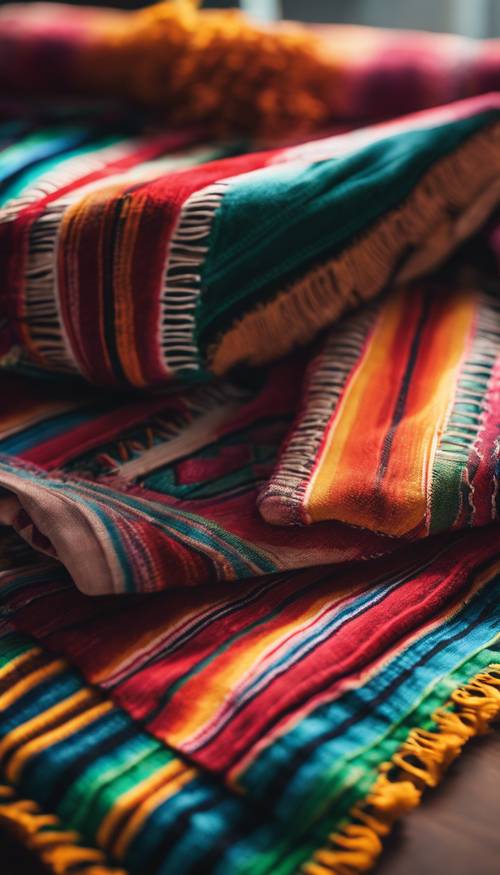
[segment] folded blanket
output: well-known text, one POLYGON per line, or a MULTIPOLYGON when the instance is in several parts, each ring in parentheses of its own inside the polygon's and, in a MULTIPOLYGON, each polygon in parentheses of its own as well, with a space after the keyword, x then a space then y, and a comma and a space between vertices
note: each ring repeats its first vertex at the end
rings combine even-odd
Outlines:
MULTIPOLYGON (((0 266, 5 279, 0 305, 5 327, 2 342, 6 362, 19 358, 42 368, 77 373, 100 385, 154 387, 167 382, 221 376, 243 365, 262 365, 309 341, 347 309, 378 294, 390 281, 411 280, 439 264, 494 211, 500 197, 500 104, 497 96, 478 98, 392 123, 295 147, 252 153, 177 169, 170 150, 180 147, 176 136, 126 140, 96 139, 89 130, 60 129, 27 134, 4 150, 6 196, 0 226, 0 266)), ((196 150, 188 164, 200 159, 196 150)))
MULTIPOLYGON (((500 197, 500 97, 494 93, 367 127, 289 145, 207 140, 207 129, 160 127, 91 107, 5 106, 0 131, 0 392, 0 810, 0 824, 14 830, 55 875, 361 875, 375 863, 393 823, 437 783, 469 738, 486 730, 500 710, 498 495, 500 387, 497 209, 500 197)), ((76 10, 56 26, 56 12, 9 9, 0 16, 0 44, 42 53, 41 86, 55 89, 43 70, 66 70, 72 90, 75 57, 94 50, 98 21, 103 45, 119 18, 118 43, 129 26, 129 14, 76 10)), ((135 47, 152 40, 152 22, 178 21, 203 43, 192 8, 138 13, 146 31, 131 30, 135 47)), ((238 17, 233 42, 257 31, 238 17)), ((382 44, 389 36, 355 31, 355 38, 382 44)), ((428 37, 443 67, 445 39, 428 37)), ((253 121, 263 118, 255 84, 253 121)), ((292 45, 311 53, 309 36, 292 45)), ((140 58, 130 68, 143 83, 140 58)))

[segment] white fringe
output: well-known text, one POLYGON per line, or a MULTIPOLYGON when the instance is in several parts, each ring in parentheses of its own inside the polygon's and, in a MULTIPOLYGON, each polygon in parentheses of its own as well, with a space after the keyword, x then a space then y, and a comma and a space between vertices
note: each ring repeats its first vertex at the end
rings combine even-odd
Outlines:
MULTIPOLYGON (((53 369, 71 373, 80 372, 66 333, 60 310, 57 275, 58 240, 59 231, 65 210, 72 203, 90 186, 85 184, 47 205, 42 213, 32 225, 29 233, 28 252, 24 276, 25 314, 26 324, 39 353, 53 369)), ((132 153, 137 147, 137 142, 123 141, 93 151, 88 154, 79 155, 63 160, 15 198, 11 199, 0 211, 0 222, 14 221, 25 208, 90 174, 100 172, 110 164, 132 153)), ((89 187, 106 184, 110 179, 101 177, 89 187)))
POLYGON ((59 231, 68 200, 61 200, 47 206, 45 212, 35 221, 30 230, 25 275, 25 317, 30 335, 39 353, 50 365, 58 370, 73 373, 79 370, 66 334, 60 309, 58 290, 57 263, 59 231))
POLYGON ((466 465, 472 450, 479 437, 487 403, 489 386, 492 378, 495 364, 500 354, 500 302, 491 296, 484 294, 479 294, 479 308, 476 321, 475 333, 467 359, 461 367, 456 396, 446 427, 441 437, 435 458, 437 463, 440 459, 466 465), (469 410, 470 406, 474 406, 474 410, 469 410))
POLYGON ((159 343, 162 350, 166 368, 168 373, 199 369, 199 353, 194 339, 195 323, 195 313, 201 290, 201 270, 208 248, 206 244, 211 229, 214 216, 228 187, 228 182, 217 182, 190 196, 182 208, 168 248, 161 301, 159 343))
POLYGON ((280 507, 277 513, 284 512, 281 522, 303 522, 300 513, 308 479, 327 424, 339 401, 352 370, 356 367, 362 350, 374 324, 379 307, 379 302, 365 306, 362 310, 344 320, 328 333, 323 349, 313 364, 312 374, 306 381, 304 391, 306 399, 305 407, 273 474, 270 482, 262 491, 258 500, 260 510, 265 519, 276 522, 273 499, 278 499, 280 507), (280 502, 286 497, 286 505, 280 502))

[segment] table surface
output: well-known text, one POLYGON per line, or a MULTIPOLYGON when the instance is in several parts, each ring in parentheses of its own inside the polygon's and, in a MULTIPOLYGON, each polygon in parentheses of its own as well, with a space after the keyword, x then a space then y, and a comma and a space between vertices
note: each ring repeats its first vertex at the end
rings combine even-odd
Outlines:
MULTIPOLYGON (((444 875, 448 872, 458 875, 500 875, 500 727, 488 735, 470 742, 459 759, 452 765, 444 782, 436 789, 426 794, 423 804, 398 824, 386 845, 386 849, 372 875, 444 875)), ((6 875, 46 875, 45 870, 11 839, 0 833, 0 871, 6 875)))

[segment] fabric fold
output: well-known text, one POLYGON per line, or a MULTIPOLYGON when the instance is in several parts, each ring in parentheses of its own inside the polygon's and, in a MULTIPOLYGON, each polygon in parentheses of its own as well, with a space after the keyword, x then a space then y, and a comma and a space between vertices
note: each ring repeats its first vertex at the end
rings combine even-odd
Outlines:
POLYGON ((498 510, 500 384, 499 217, 500 189, 500 95, 469 96, 500 82, 499 45, 357 30, 306 31, 286 25, 264 29, 235 14, 198 12, 187 1, 129 13, 40 6, 0 10, 0 83, 17 70, 16 85, 0 105, 0 824, 14 830, 54 875, 361 875, 373 866, 396 819, 419 803, 424 787, 435 787, 468 740, 486 730, 500 711, 500 560, 498 510), (374 119, 401 106, 416 113, 356 128, 362 113, 374 119), (26 85, 37 58, 41 100, 34 113, 35 83, 26 85), (453 96, 466 99, 429 110, 425 107, 453 96), (291 124, 294 141, 281 139, 291 124))
POLYGON ((300 539, 286 527, 269 526, 258 513, 256 502, 259 488, 271 472, 281 440, 291 420, 305 362, 296 360, 274 366, 259 389, 245 392, 233 386, 200 388, 168 399, 150 401, 152 415, 127 425, 145 406, 135 401, 115 407, 113 433, 102 434, 102 411, 88 406, 86 424, 72 423, 67 414, 54 419, 50 406, 47 412, 53 435, 43 445, 22 447, 27 438, 22 417, 18 424, 19 432, 9 434, 8 445, 14 449, 18 440, 18 455, 0 457, 0 520, 14 527, 32 546, 60 559, 79 587, 88 594, 151 592, 168 587, 234 581, 293 568, 372 557, 394 549, 392 540, 368 532, 362 538, 350 527, 335 523, 304 530, 300 539), (83 430, 88 444, 87 450, 77 441, 83 430), (58 468, 50 461, 63 458, 65 464, 58 468))
MULTIPOLYGON (((275 575, 229 587, 222 585, 141 597, 97 599, 80 594, 58 562, 15 564, 1 573, 0 760, 10 790, 31 801, 29 811, 61 826, 58 842, 74 843, 68 859, 107 859, 108 867, 140 875, 170 874, 181 861, 208 871, 249 875, 258 862, 261 875, 312 873, 328 859, 339 860, 348 823, 358 823, 367 805, 380 797, 383 782, 422 780, 432 786, 472 732, 482 732, 498 711, 498 541, 496 527, 421 543, 377 562, 275 575), (426 755, 435 736, 440 757, 426 755), (179 810, 187 814, 179 830, 179 810)), ((55 872, 57 852, 42 856, 55 872)), ((389 797, 404 791, 396 784, 389 797)), ((15 821, 15 800, 9 816, 15 821)))
POLYGON ((298 416, 285 442, 276 468, 259 498, 260 511, 269 523, 299 525, 333 519, 393 536, 418 537, 455 527, 485 524, 497 518, 497 439, 499 344, 500 332, 497 284, 460 266, 438 278, 397 289, 375 304, 344 320, 329 333, 320 352, 313 357, 304 384, 298 416))
MULTIPOLYGON (((409 117, 401 122, 322 140, 307 147, 277 149, 206 162, 203 149, 175 157, 182 139, 163 135, 149 140, 115 140, 104 145, 83 128, 75 155, 69 145, 75 131, 47 132, 47 148, 57 156, 56 166, 43 167, 36 181, 25 178, 21 192, 4 202, 0 225, 0 265, 5 277, 0 303, 3 326, 3 360, 6 365, 79 375, 101 386, 146 389, 222 376, 242 367, 265 365, 309 342, 346 311, 377 296, 391 282, 416 278, 436 267, 484 224, 499 203, 499 99, 491 95, 409 117)), ((39 141, 26 136, 22 145, 28 161, 39 141)))

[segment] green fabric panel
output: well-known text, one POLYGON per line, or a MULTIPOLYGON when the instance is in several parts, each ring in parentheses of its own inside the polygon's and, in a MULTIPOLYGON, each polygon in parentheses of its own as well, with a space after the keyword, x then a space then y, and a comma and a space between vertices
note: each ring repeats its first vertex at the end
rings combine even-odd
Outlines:
POLYGON ((490 111, 433 128, 399 133, 361 149, 346 157, 329 159, 305 167, 294 164, 276 165, 233 179, 216 213, 209 241, 209 247, 202 274, 202 290, 197 313, 197 339, 203 349, 237 317, 267 299, 316 262, 334 255, 385 212, 401 203, 436 160, 451 152, 465 140, 498 116, 497 111, 490 111))
POLYGON ((452 528, 459 514, 462 495, 462 479, 465 467, 463 463, 455 460, 440 461, 435 464, 432 476, 431 511, 430 530, 430 535, 452 528))

